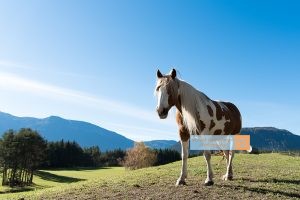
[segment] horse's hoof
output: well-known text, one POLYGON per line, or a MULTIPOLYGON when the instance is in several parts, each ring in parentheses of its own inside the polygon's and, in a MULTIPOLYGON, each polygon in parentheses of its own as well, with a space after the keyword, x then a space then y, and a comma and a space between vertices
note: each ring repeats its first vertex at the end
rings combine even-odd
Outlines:
POLYGON ((225 181, 227 180, 227 175, 224 175, 220 178, 225 181))
POLYGON ((182 185, 186 185, 186 184, 185 180, 179 180, 176 182, 176 186, 182 185))
POLYGON ((205 182, 204 185, 205 186, 210 186, 214 185, 214 182, 212 181, 207 181, 209 182, 205 182))
POLYGON ((226 180, 225 181, 229 180, 233 180, 233 176, 229 176, 225 175, 223 177, 222 175, 222 180, 226 180))

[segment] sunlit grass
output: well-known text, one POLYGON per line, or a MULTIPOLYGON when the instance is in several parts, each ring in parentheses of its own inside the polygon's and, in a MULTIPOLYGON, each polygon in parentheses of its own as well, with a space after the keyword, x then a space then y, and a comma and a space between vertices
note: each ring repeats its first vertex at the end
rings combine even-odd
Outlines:
POLYGON ((176 199, 180 198, 187 199, 191 198, 224 199, 279 199, 300 198, 300 158, 277 154, 264 154, 258 155, 236 154, 234 162, 234 180, 225 182, 219 179, 225 172, 225 164, 218 155, 212 158, 212 163, 215 176, 215 185, 211 187, 204 187, 203 183, 206 177, 206 169, 204 160, 202 156, 189 159, 188 164, 188 173, 187 186, 175 187, 175 182, 179 175, 181 162, 176 162, 166 165, 131 171, 121 168, 117 168, 90 170, 55 170, 43 171, 42 177, 35 177, 34 182, 39 186, 46 188, 33 191, 11 194, 4 194, 0 195, 0 199, 74 199, 132 199, 136 198, 159 199, 176 199))
MULTIPOLYGON (((23 195, 25 190, 28 194, 32 193, 32 194, 43 189, 57 187, 57 188, 69 185, 69 184, 74 183, 81 181, 96 179, 97 178, 117 175, 121 175, 125 173, 125 169, 122 167, 111 167, 107 168, 100 168, 96 169, 88 168, 65 169, 55 170, 41 170, 35 173, 33 181, 35 185, 22 188, 17 187, 13 188, 6 186, 0 186, 0 199, 7 198, 16 198, 23 195), (8 194, 12 192, 15 194, 8 194)), ((1 178, 2 181, 2 175, 1 178)))

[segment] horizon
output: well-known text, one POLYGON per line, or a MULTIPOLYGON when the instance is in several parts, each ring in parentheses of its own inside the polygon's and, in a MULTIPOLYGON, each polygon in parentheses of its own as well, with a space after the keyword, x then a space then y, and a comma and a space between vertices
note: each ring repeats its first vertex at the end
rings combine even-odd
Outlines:
POLYGON ((240 109, 243 120, 243 127, 274 127, 287 130, 300 136, 299 117, 300 108, 299 80, 300 48, 300 2, 288 3, 281 1, 248 1, 216 2, 206 1, 185 3, 177 1, 153 1, 149 2, 131 1, 93 1, 89 2, 71 1, 46 1, 23 1, 1 1, 0 14, 1 31, 0 36, 0 111, 17 116, 28 116, 38 118, 54 116, 88 122, 123 135, 134 140, 179 140, 175 116, 175 109, 171 110, 166 120, 160 120, 155 111, 157 101, 153 94, 156 80, 156 69, 166 74, 173 68, 177 69, 179 77, 206 94, 210 98, 230 101, 240 109))
MULTIPOLYGON (((89 123, 89 124, 97 126, 101 128, 103 128, 109 131, 113 131, 100 126, 87 121, 82 121, 74 119, 69 119, 63 118, 59 116, 53 115, 43 118, 39 118, 28 116, 16 116, 9 113, 2 112, 0 109, 0 113, 6 114, 14 117, 21 118, 32 118, 40 120, 44 120, 52 117, 59 118, 63 120, 70 121, 76 121, 85 123, 89 123)), ((271 129, 276 129, 282 131, 286 131, 295 135, 299 135, 295 133, 294 133, 289 130, 280 128, 281 127, 275 127, 259 126, 256 126, 252 127, 242 127, 242 129, 254 129, 258 128, 271 129)), ((135 142, 141 142, 156 141, 160 140, 167 141, 179 141, 179 137, 177 140, 173 139, 168 140, 164 139, 155 139, 155 138, 151 140, 135 140, 126 136, 121 133, 115 132, 116 133, 134 141, 135 142)), ((17 131, 19 130, 14 130, 17 131)))

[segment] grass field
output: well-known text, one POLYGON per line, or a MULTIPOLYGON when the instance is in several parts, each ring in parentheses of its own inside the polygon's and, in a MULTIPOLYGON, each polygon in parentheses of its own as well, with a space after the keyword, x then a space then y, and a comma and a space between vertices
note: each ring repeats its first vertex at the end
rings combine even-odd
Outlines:
MULTIPOLYGON (((223 160, 219 166, 221 157, 215 155, 212 160, 215 177, 215 185, 208 187, 202 186, 207 174, 203 157, 197 157, 189 159, 188 164, 188 177, 186 186, 175 187, 175 182, 179 175, 181 162, 177 162, 166 165, 133 171, 128 171, 123 168, 114 168, 87 170, 69 170, 65 171, 61 170, 41 171, 34 177, 35 186, 35 190, 25 192, 4 194, 0 194, 0 199, 97 199, 202 199, 300 199, 300 157, 295 157, 277 154, 264 154, 258 155, 236 154, 234 161, 234 181, 223 181, 219 178, 225 173, 225 164, 223 160)), ((6 188, 1 188, 2 193, 6 188)))
POLYGON ((4 198, 11 199, 9 198, 15 199, 22 198, 23 194, 35 193, 36 192, 48 188, 62 187, 67 186, 72 183, 76 183, 97 178, 98 177, 107 177, 112 175, 112 174, 117 176, 125 173, 125 169, 122 167, 111 167, 107 168, 101 168, 95 169, 81 168, 69 170, 41 170, 35 173, 34 180, 34 185, 30 187, 20 188, 12 188, 8 187, 0 186, 0 199, 6 199, 4 198), (25 190, 27 192, 21 192, 25 190))

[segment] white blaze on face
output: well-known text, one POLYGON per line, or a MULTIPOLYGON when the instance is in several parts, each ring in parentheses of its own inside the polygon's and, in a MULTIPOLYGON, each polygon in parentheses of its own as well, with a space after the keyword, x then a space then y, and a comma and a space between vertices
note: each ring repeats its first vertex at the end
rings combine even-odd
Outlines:
POLYGON ((161 86, 159 89, 157 94, 158 98, 158 111, 163 111, 161 110, 165 109, 169 107, 168 101, 168 98, 169 96, 165 87, 161 86))

